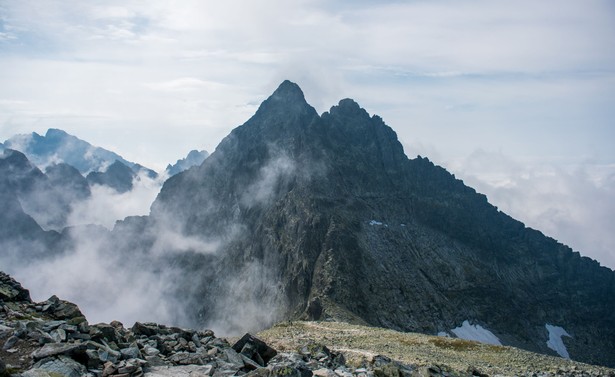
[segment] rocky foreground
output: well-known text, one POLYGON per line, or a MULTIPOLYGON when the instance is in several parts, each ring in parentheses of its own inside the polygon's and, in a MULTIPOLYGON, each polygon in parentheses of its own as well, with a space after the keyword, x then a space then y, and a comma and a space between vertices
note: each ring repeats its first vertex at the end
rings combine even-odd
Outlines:
POLYGON ((148 323, 136 323, 129 329, 118 321, 90 325, 77 306, 54 296, 42 303, 32 303, 28 291, 8 275, 0 272, 0 376, 44 377, 113 376, 119 377, 158 376, 225 377, 230 376, 279 377, 362 377, 465 376, 517 375, 536 376, 615 376, 615 370, 581 364, 504 347, 489 346, 461 340, 432 337, 336 323, 283 323, 258 335, 279 349, 274 349, 258 338, 247 334, 232 344, 225 339, 217 338, 211 330, 193 330, 148 323))

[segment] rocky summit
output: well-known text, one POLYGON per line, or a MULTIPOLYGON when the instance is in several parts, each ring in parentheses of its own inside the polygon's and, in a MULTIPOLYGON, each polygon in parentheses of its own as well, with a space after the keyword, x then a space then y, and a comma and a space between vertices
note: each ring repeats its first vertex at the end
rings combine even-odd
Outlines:
MULTIPOLYGON (((480 350, 481 345, 473 341, 459 344, 460 340, 413 335, 402 342, 385 333, 378 334, 340 324, 315 323, 305 324, 282 323, 262 335, 281 347, 279 351, 249 333, 231 343, 226 339, 216 337, 211 330, 195 330, 150 323, 135 323, 130 329, 116 321, 90 325, 77 306, 54 296, 42 303, 32 303, 28 291, 8 275, 0 271, 0 376, 25 377, 136 377, 140 376, 159 377, 167 376, 216 377, 236 376, 259 377, 455 377, 488 376, 486 372, 497 371, 499 376, 518 375, 547 377, 556 376, 615 376, 615 371, 528 353, 522 354, 526 363, 520 370, 518 364, 504 364, 491 360, 492 365, 485 362, 460 367, 458 361, 451 367, 445 363, 468 355, 468 351, 480 350), (424 355, 417 337, 447 351, 444 360, 441 354, 430 357, 439 364, 430 364, 428 360, 413 362, 395 360, 387 355, 411 343, 404 354, 398 355, 401 359, 411 359, 419 354, 424 355), (366 343, 366 336, 373 343, 393 341, 390 348, 380 355, 369 351, 378 349, 366 343), (355 340, 354 348, 330 349, 324 342, 333 342, 337 346, 352 346, 350 338, 355 340), (356 350, 357 342, 365 349, 356 350)), ((509 363, 508 355, 518 356, 514 350, 491 346, 499 357, 509 363)))
MULTIPOLYGON (((175 224, 184 234, 218 246, 214 252, 200 253, 198 247, 183 251, 183 265, 194 273, 189 286, 182 286, 182 292, 191 291, 199 308, 193 319, 197 323, 213 324, 221 320, 220 314, 234 302, 251 302, 249 309, 238 307, 235 316, 222 315, 227 324, 238 331, 250 316, 252 326, 263 328, 280 319, 338 320, 399 330, 470 338, 605 365, 615 366, 615 273, 498 210, 482 195, 424 157, 408 159, 394 131, 377 116, 371 116, 354 101, 346 98, 320 116, 305 100, 300 87, 286 80, 259 108, 253 117, 228 135, 202 165, 171 177, 164 185, 147 220, 140 221, 136 229, 154 229, 156 224, 175 224)), ((156 243, 151 233, 140 241, 144 246, 156 243)))

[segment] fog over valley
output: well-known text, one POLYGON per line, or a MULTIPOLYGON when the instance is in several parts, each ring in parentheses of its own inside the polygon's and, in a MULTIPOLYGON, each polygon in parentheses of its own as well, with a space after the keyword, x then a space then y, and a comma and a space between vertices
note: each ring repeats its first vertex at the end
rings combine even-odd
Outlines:
MULTIPOLYGON (((279 377, 282 363, 294 371, 288 377, 310 377, 315 366, 341 377, 358 377, 335 353, 361 350, 368 373, 412 377, 420 370, 372 355, 366 343, 338 342, 327 350, 301 345, 308 354, 290 362, 282 354, 267 368, 273 349, 252 339, 234 348, 219 338, 253 334, 311 334, 316 339, 337 327, 353 341, 377 327, 399 341, 385 357, 405 359, 393 353, 413 332, 434 337, 412 339, 432 350, 490 354, 507 347, 558 357, 545 373, 529 368, 533 359, 525 354, 496 365, 525 363, 526 369, 480 371, 461 357, 464 375, 555 375, 565 359, 615 368, 615 127, 615 48, 615 5, 607 0, 518 1, 377 1, 265 0, 261 2, 167 1, 0 1, 0 377, 15 369, 30 377, 45 368, 74 366, 73 375, 149 377, 148 367, 178 367, 215 377, 251 375, 279 377)), ((418 358, 436 366, 436 353, 418 358)))

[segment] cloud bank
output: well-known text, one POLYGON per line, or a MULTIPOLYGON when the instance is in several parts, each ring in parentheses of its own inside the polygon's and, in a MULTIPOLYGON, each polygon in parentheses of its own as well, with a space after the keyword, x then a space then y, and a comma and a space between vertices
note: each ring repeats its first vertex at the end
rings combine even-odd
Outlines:
POLYGON ((589 162, 563 168, 556 165, 516 160, 501 153, 478 150, 466 158, 451 164, 451 170, 468 185, 487 195, 490 202, 506 213, 523 222, 528 226, 541 231, 585 255, 597 260, 604 266, 615 269, 615 236, 611 228, 615 221, 615 165, 602 165, 589 162))

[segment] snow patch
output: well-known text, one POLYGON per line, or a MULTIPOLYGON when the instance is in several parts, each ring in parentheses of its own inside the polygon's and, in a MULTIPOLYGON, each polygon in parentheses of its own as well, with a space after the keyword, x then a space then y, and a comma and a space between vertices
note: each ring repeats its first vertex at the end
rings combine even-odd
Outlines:
POLYGON ((457 337, 462 339, 478 341, 478 342, 496 345, 502 345, 499 339, 490 331, 486 329, 479 325, 471 325, 468 320, 465 320, 460 327, 455 328, 451 330, 457 337))
POLYGON ((375 220, 371 220, 369 223, 369 225, 373 226, 375 225, 379 226, 383 225, 383 223, 375 220))
POLYGON ((571 337, 564 328, 558 326, 554 326, 549 324, 544 324, 549 334, 549 338, 546 343, 548 348, 554 350, 557 354, 566 359, 571 359, 565 345, 562 340, 562 336, 566 336, 571 337))

